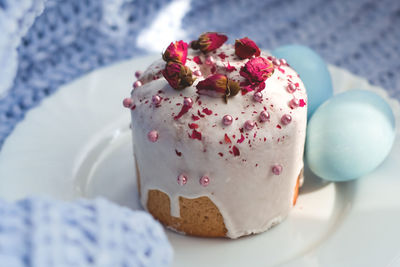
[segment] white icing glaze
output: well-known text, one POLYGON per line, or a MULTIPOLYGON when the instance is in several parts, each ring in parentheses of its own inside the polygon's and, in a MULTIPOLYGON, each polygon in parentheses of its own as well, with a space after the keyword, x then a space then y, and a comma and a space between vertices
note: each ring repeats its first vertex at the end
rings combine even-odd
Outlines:
MULTIPOLYGON (((267 79, 262 102, 258 103, 253 100, 253 92, 229 98, 227 105, 222 99, 197 95, 195 85, 210 73, 210 66, 205 65, 205 56, 201 53, 190 49, 186 65, 193 71, 200 69, 203 75, 197 79, 193 85, 181 91, 177 91, 171 88, 161 74, 165 64, 161 59, 150 66, 139 79, 145 84, 133 91, 132 98, 136 107, 132 111, 132 127, 134 150, 138 164, 141 178, 141 203, 146 207, 148 190, 155 189, 165 192, 171 200, 171 215, 179 218, 179 196, 193 198, 208 196, 218 208, 224 219, 228 237, 233 238, 264 231, 286 217, 292 206, 296 180, 303 166, 303 153, 305 137, 307 113, 306 106, 291 109, 288 104, 294 96, 307 102, 305 87, 295 71, 287 65, 275 69, 274 74, 267 79), (182 108, 183 97, 191 97, 195 102, 192 108, 178 120, 173 119, 182 108), (257 120, 257 126, 251 131, 242 131, 245 139, 242 143, 237 143, 241 136, 240 130, 246 120, 257 120), (201 140, 193 139, 188 136, 194 131, 188 127, 189 123, 196 123, 202 136, 201 140), (264 123, 259 122, 258 115, 265 107, 270 114, 270 120, 264 123), (287 91, 288 79, 299 84, 298 90, 292 94, 287 91), (157 130, 159 134, 157 142, 153 143, 148 140, 147 135, 150 130, 157 130), (163 99, 159 107, 155 107, 151 102, 151 97, 158 93, 163 99), (182 173, 187 174, 188 182, 181 187, 177 182, 177 176, 182 173), (222 123, 222 119, 227 113, 234 118, 232 125, 226 127, 222 123), (283 114, 290 114, 293 120, 287 125, 281 125, 280 120, 283 114), (276 163, 283 167, 281 175, 274 175, 271 170, 276 163), (206 174, 210 179, 209 185, 205 187, 200 184, 199 179, 206 174), (240 156, 235 156, 231 153, 233 144, 240 150, 240 156), (199 56, 203 63, 200 66, 193 61, 193 56, 199 56), (198 117, 198 110, 204 117, 196 121, 192 120, 192 114, 198 117), (226 144, 224 140, 225 133, 231 138, 232 144, 226 144), (201 111, 206 107, 213 113, 208 116, 201 111)), ((239 81, 245 81, 238 71, 247 61, 235 57, 233 45, 225 45, 212 54, 214 57, 218 73, 226 74, 229 78, 239 81), (231 73, 225 70, 228 62, 237 69, 231 73), (218 56, 221 52, 228 56, 224 59, 218 56)), ((262 57, 269 56, 263 52, 262 57)))

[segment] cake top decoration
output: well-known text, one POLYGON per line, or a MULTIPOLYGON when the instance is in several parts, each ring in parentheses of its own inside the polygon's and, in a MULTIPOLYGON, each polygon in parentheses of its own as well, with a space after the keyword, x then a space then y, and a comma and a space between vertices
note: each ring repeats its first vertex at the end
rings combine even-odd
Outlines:
POLYGON ((247 37, 236 40, 234 47, 234 53, 227 55, 223 51, 218 54, 215 51, 222 46, 228 39, 226 35, 215 32, 207 32, 200 35, 198 39, 190 43, 190 47, 194 50, 201 50, 192 58, 188 58, 188 44, 182 40, 173 42, 168 46, 162 56, 166 64, 164 68, 161 72, 172 88, 176 90, 181 90, 192 85, 198 76, 200 78, 204 75, 205 79, 199 82, 196 86, 198 95, 205 95, 213 97, 220 97, 224 99, 227 104, 228 97, 236 96, 241 89, 243 95, 250 91, 262 91, 265 87, 264 81, 272 75, 274 71, 274 64, 270 60, 260 56, 261 52, 258 46, 252 40, 247 37), (230 64, 229 60, 224 61, 231 56, 236 57, 242 60, 247 60, 245 64, 238 69, 230 64), (185 66, 187 60, 192 61, 200 68, 192 71, 189 67, 185 66), (216 64, 214 57, 208 52, 214 52, 215 56, 219 57, 221 61, 225 63, 222 68, 216 64), (238 71, 240 76, 243 77, 238 79, 230 76, 233 71, 238 71), (206 71, 205 76, 202 70, 206 71))
POLYGON ((197 87, 197 93, 201 95, 207 95, 213 97, 224 97, 226 103, 228 97, 235 96, 240 90, 239 83, 236 82, 227 78, 227 76, 222 74, 215 74, 210 76, 197 84, 196 89, 197 87))
POLYGON ((240 75, 246 79, 248 83, 243 83, 245 89, 244 93, 255 90, 258 86, 258 91, 264 90, 265 86, 264 81, 272 75, 274 71, 274 67, 272 63, 268 60, 262 57, 256 57, 250 59, 240 70, 240 75))
POLYGON ((235 41, 235 53, 239 58, 244 59, 248 59, 254 56, 258 57, 261 53, 259 47, 255 44, 256 43, 247 37, 243 38, 235 41))
POLYGON ((193 79, 192 73, 189 67, 183 65, 183 64, 172 61, 169 61, 166 65, 164 70, 162 72, 163 75, 170 85, 170 86, 176 90, 182 90, 187 87, 192 85, 195 79, 194 77, 193 79))
POLYGON ((219 33, 213 32, 207 32, 202 34, 201 34, 197 41, 192 41, 191 44, 191 48, 193 49, 202 51, 204 53, 210 52, 215 50, 222 46, 227 40, 228 38, 227 36, 219 33))
POLYGON ((181 40, 179 41, 173 42, 169 45, 165 51, 162 56, 163 60, 167 62, 173 61, 185 65, 187 57, 188 49, 188 44, 181 40))

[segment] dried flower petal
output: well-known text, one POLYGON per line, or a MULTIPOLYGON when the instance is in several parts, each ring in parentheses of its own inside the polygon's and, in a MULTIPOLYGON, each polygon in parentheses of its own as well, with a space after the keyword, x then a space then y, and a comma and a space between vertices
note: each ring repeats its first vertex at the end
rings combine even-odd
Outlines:
POLYGON ((192 41, 191 43, 191 47, 196 50, 199 50, 205 53, 216 50, 217 49, 224 43, 228 40, 227 36, 225 35, 214 32, 208 32, 201 34, 197 41, 192 41))
POLYGON ((181 90, 193 84, 195 78, 193 78, 191 70, 187 67, 179 63, 173 62, 171 61, 167 63, 165 68, 162 72, 163 76, 167 80, 171 87, 177 90, 181 90))
POLYGON ((253 86, 258 86, 273 74, 274 68, 272 63, 268 60, 262 57, 257 57, 251 59, 241 68, 240 73, 241 76, 247 79, 248 82, 253 86))
POLYGON ((193 56, 193 61, 197 64, 202 64, 202 62, 199 56, 195 56, 194 58, 193 56))
POLYGON ((259 47, 255 44, 256 43, 247 37, 235 41, 235 53, 239 58, 243 59, 250 58, 254 56, 258 57, 259 55, 260 57, 260 51, 259 47))
POLYGON ((190 129, 196 129, 200 126, 198 124, 194 123, 189 123, 188 125, 190 129))
POLYGON ((220 74, 215 74, 210 76, 204 80, 199 82, 196 87, 197 89, 197 93, 201 95, 207 95, 213 97, 224 97, 226 101, 229 96, 234 96, 240 91, 240 87, 238 83, 232 80, 229 80, 226 75, 220 74))
POLYGON ((238 148, 235 146, 232 147, 233 155, 236 156, 240 156, 240 152, 238 148))
POLYGON ((207 115, 212 115, 213 112, 211 112, 213 111, 207 108, 205 108, 201 111, 207 115))
POLYGON ((225 132, 224 139, 225 143, 230 144, 232 143, 231 140, 227 134, 225 132))
POLYGON ((187 57, 187 53, 188 45, 187 43, 181 40, 182 41, 176 41, 174 44, 173 42, 169 45, 165 51, 162 56, 163 60, 167 62, 172 61, 185 65, 187 57))
POLYGON ((218 54, 218 58, 219 56, 222 60, 223 62, 225 58, 228 57, 224 52, 220 52, 222 53, 218 54))
POLYGON ((225 68, 227 72, 231 72, 236 71, 236 67, 230 65, 229 61, 227 65, 225 68))
POLYGON ((241 138, 237 140, 237 143, 242 143, 243 142, 245 138, 243 134, 241 134, 241 138))
POLYGON ((193 129, 192 134, 189 134, 189 138, 193 139, 197 139, 201 141, 202 140, 202 136, 201 132, 197 131, 198 130, 193 129))

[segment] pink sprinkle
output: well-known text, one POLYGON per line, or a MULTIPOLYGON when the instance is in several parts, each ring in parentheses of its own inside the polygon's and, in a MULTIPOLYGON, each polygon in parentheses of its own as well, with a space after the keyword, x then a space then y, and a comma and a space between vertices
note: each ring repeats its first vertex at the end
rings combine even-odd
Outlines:
POLYGON ((135 89, 141 86, 142 86, 142 82, 139 80, 137 81, 133 84, 133 86, 135 89))
POLYGON ((281 118, 281 122, 283 125, 287 125, 288 124, 292 121, 292 117, 288 114, 284 114, 281 118))
POLYGON ((199 120, 200 118, 200 117, 193 114, 192 115, 192 120, 195 121, 199 120))
POLYGON ((299 107, 300 104, 298 99, 297 98, 293 98, 289 103, 289 107, 292 109, 296 109, 295 108, 299 107))
POLYGON ((205 64, 210 65, 214 65, 215 61, 213 57, 210 55, 206 57, 206 59, 205 64))
POLYGON ((276 66, 280 66, 280 64, 281 64, 279 59, 275 58, 273 60, 272 58, 272 63, 276 66))
POLYGON ((199 181, 201 185, 205 187, 209 185, 210 181, 209 177, 208 176, 204 176, 202 177, 201 177, 199 181))
POLYGON ((272 173, 275 175, 280 175, 283 169, 281 165, 279 164, 277 164, 273 166, 272 169, 272 173))
POLYGON ((255 126, 255 122, 250 120, 247 120, 244 125, 244 128, 249 131, 253 129, 255 126))
POLYGON ((123 101, 123 106, 126 108, 131 108, 133 104, 133 100, 130 98, 125 98, 123 101))
POLYGON ((180 174, 177 179, 178 184, 182 186, 186 184, 188 179, 186 174, 180 174))
POLYGON ((259 102, 261 102, 263 97, 263 94, 261 92, 257 92, 255 93, 254 93, 253 97, 254 101, 259 102))
POLYGON ((292 83, 290 83, 287 87, 287 91, 290 93, 292 93, 296 91, 296 86, 292 83))
POLYGON ((162 98, 158 95, 153 95, 152 98, 152 103, 157 107, 159 107, 162 100, 162 98))
POLYGON ((135 73, 135 77, 138 78, 142 75, 142 72, 140 71, 136 71, 135 73))
POLYGON ((184 103, 184 105, 189 107, 189 108, 193 106, 193 100, 189 97, 184 97, 183 105, 184 103))
POLYGON ((304 99, 300 99, 299 101, 299 105, 300 107, 304 107, 306 105, 306 101, 305 103, 304 99))
POLYGON ((159 136, 157 131, 155 130, 153 130, 148 133, 148 137, 149 141, 153 142, 153 143, 157 141, 159 136))
POLYGON ((232 116, 228 115, 224 115, 223 119, 222 121, 225 126, 228 126, 232 124, 233 120, 232 116))
POLYGON ((283 68, 278 67, 278 69, 281 73, 285 74, 285 70, 281 69, 283 68))
POLYGON ((261 112, 259 117, 261 122, 265 122, 269 120, 270 118, 270 114, 266 111, 265 110, 261 112))

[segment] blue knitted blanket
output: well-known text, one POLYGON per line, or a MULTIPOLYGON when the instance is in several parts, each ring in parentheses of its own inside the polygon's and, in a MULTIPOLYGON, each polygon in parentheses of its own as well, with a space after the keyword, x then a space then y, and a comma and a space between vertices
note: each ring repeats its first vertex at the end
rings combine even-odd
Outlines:
POLYGON ((143 211, 132 211, 126 208, 122 208, 103 199, 89 200, 80 200, 72 203, 40 198, 31 198, 11 203, 0 200, 0 267, 87 267, 91 266, 112 267, 153 267, 157 266, 162 267, 170 266, 172 259, 172 249, 162 228, 150 215, 143 211))

